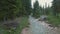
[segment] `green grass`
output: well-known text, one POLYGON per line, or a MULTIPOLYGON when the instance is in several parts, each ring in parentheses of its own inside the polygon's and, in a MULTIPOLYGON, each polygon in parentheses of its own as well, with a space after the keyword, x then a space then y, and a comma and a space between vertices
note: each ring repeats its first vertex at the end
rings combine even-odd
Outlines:
POLYGON ((58 27, 60 24, 60 18, 56 18, 55 16, 49 15, 48 18, 49 24, 53 24, 51 25, 58 27))
POLYGON ((0 26, 0 34, 21 34, 22 29, 27 26, 28 26, 28 17, 21 17, 20 23, 19 24, 16 30, 11 29, 10 31, 12 32, 8 32, 8 30, 2 29, 0 26), (3 31, 2 32, 2 30, 3 30, 3 31))
POLYGON ((0 23, 0 34, 11 34, 7 31, 9 30, 7 30, 3 27, 2 27, 0 23))
POLYGON ((13 33, 15 34, 21 34, 22 29, 27 26, 28 26, 28 17, 22 17, 22 19, 19 25, 16 30, 17 31, 13 33))

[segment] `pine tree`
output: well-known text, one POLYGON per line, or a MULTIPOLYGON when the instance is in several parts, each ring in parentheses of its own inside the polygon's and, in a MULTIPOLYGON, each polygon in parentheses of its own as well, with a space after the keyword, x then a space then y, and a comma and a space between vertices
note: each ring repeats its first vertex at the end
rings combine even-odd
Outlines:
POLYGON ((22 0, 23 6, 23 11, 25 15, 30 15, 31 11, 31 0, 27 0, 26 2, 26 0, 22 0))
POLYGON ((60 12, 60 0, 53 0, 53 7, 52 5, 53 10, 53 14, 58 17, 58 15, 60 12))
POLYGON ((12 19, 16 18, 17 16, 28 15, 31 13, 31 0, 0 0, 0 20, 4 20, 5 18, 5 20, 12 19))
POLYGON ((16 9, 16 0, 0 0, 0 20, 4 20, 4 18, 10 18, 13 14, 14 16, 14 12, 16 9), (12 15, 11 16, 11 14, 12 14, 12 15))
POLYGON ((39 16, 40 18, 40 11, 39 7, 40 9, 39 4, 37 0, 36 1, 34 4, 33 12, 33 16, 38 18, 39 16))

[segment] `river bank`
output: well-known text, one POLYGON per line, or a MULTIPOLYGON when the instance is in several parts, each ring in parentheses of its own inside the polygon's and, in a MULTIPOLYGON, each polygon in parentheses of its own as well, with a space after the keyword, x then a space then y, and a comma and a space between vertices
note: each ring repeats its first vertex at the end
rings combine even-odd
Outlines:
MULTIPOLYGON (((29 23, 30 23, 30 25, 26 33, 26 28, 24 32, 25 32, 25 34, 27 34, 28 31, 28 34, 60 34, 60 29, 57 28, 54 28, 49 26, 51 24, 48 24, 43 21, 38 21, 39 20, 32 17, 29 17, 29 23)), ((24 30, 24 29, 23 30, 24 30)))

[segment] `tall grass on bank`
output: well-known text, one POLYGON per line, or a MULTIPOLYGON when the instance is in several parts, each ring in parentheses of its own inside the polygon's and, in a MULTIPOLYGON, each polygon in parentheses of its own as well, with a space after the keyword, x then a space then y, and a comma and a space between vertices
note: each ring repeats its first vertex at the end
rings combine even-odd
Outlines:
POLYGON ((50 25, 51 23, 54 27, 58 27, 60 24, 60 18, 56 18, 56 17, 51 15, 51 17, 49 14, 48 19, 50 25))
POLYGON ((22 29, 27 26, 28 26, 28 17, 22 17, 21 21, 19 25, 16 30, 17 31, 13 33, 15 34, 21 34, 22 29))
POLYGON ((6 30, 1 27, 0 28, 0 34, 21 34, 22 29, 28 25, 28 17, 21 17, 20 22, 17 28, 15 29, 17 30, 12 29, 11 28, 9 33, 9 30, 6 30))

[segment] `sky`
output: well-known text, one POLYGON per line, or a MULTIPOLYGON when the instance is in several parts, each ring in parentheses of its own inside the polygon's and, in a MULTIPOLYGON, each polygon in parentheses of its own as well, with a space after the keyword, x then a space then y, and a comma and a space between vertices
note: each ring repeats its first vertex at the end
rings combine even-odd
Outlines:
MULTIPOLYGON (((48 4, 51 8, 52 4, 52 1, 54 0, 38 0, 39 4, 39 5, 43 7, 43 6, 48 6, 48 4), (45 5, 45 4, 46 4, 47 5, 45 5)), ((31 0, 32 8, 33 6, 33 2, 34 4, 35 0, 31 0)))

